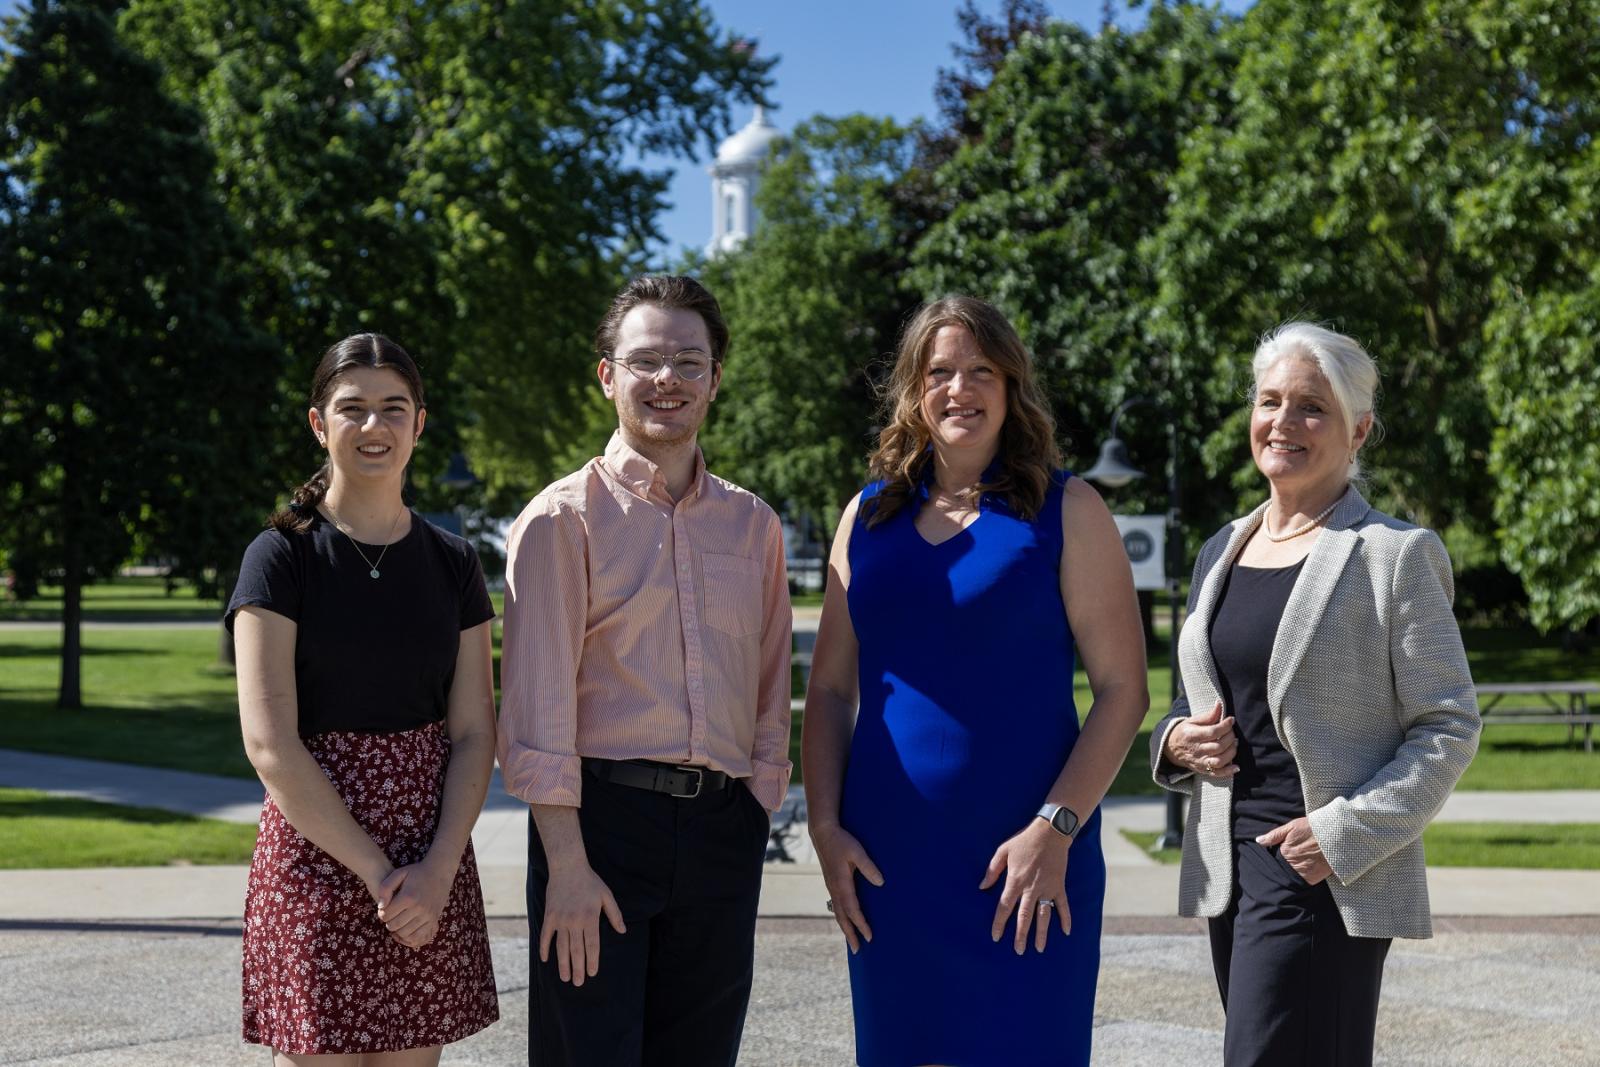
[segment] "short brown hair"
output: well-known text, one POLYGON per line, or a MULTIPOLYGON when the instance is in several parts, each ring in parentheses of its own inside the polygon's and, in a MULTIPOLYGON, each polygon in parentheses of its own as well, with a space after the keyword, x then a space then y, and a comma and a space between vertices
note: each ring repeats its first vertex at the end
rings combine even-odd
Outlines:
POLYGON ((982 492, 1000 494, 1020 517, 1032 520, 1043 506, 1052 480, 1063 464, 1049 403, 1039 383, 1032 358, 1009 321, 991 304, 971 296, 953 295, 922 305, 902 330, 891 375, 882 389, 882 430, 870 461, 871 476, 884 480, 883 489, 863 506, 868 527, 888 520, 908 504, 929 463, 932 435, 919 410, 925 369, 936 333, 945 326, 961 326, 970 332, 984 356, 998 367, 1007 379, 1007 410, 1001 433, 998 477, 980 486, 982 492))
POLYGON ((698 281, 690 277, 677 275, 648 275, 634 278, 618 292, 595 331, 594 347, 598 356, 609 359, 614 353, 622 321, 631 310, 644 304, 671 310, 682 309, 698 313, 705 324, 711 347, 711 357, 718 362, 725 360, 730 346, 730 334, 716 298, 698 281))

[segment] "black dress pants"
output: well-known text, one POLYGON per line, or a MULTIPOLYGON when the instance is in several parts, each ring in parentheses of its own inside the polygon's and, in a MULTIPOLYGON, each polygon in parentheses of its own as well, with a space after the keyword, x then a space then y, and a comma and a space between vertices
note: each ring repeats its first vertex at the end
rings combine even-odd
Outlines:
POLYGON ((1211 954, 1226 1016, 1224 1067, 1371 1067, 1383 966, 1391 940, 1351 937, 1346 931, 1326 882, 1310 887, 1273 848, 1247 840, 1234 842, 1235 884, 1228 911, 1209 922, 1211 954))
POLYGON ((619 935, 601 916, 599 972, 578 988, 560 979, 553 943, 548 963, 537 956, 550 868, 530 815, 527 897, 531 942, 529 1061, 535 1067, 732 1067, 737 1058, 753 973, 754 928, 770 820, 742 781, 689 800, 604 781, 585 774, 579 817, 589 865, 615 895, 628 932, 619 935))

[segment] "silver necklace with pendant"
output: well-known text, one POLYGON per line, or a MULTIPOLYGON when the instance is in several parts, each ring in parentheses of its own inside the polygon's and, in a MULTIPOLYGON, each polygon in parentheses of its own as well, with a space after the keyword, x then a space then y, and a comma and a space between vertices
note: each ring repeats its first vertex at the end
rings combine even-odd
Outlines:
POLYGON ((376 561, 368 559, 359 544, 349 532, 345 530, 343 525, 329 507, 336 528, 345 535, 362 559, 369 567, 369 576, 373 579, 377 579, 381 576, 379 565, 393 541, 394 532, 398 525, 398 521, 406 509, 402 508, 396 515, 389 532, 376 561))

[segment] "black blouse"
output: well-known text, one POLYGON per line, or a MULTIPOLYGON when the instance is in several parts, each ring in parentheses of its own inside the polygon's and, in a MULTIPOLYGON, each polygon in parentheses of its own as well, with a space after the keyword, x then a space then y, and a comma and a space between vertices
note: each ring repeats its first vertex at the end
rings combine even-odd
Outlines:
POLYGON ((462 631, 495 617, 476 551, 463 539, 436 528, 412 512, 410 531, 383 554, 379 579, 371 578, 369 560, 377 560, 384 546, 356 545, 317 512, 308 531, 296 535, 266 529, 247 549, 225 619, 230 630, 240 607, 258 605, 297 622, 295 662, 299 733, 302 738, 327 731, 400 732, 445 719, 462 631))
POLYGON ((1236 839, 1250 839, 1306 813, 1298 766, 1281 742, 1270 713, 1267 695, 1268 669, 1273 645, 1286 605, 1305 560, 1282 568, 1230 567, 1210 628, 1209 639, 1219 678, 1225 714, 1234 716, 1238 750, 1235 762, 1240 768, 1233 781, 1233 834, 1236 839))

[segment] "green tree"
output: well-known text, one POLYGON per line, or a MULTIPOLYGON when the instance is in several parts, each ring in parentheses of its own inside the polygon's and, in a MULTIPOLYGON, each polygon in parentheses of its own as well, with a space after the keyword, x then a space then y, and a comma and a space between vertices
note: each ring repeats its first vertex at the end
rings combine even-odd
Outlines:
MULTIPOLYGON (((983 91, 969 95, 964 142, 931 179, 950 212, 930 226, 913 253, 912 284, 927 298, 960 290, 991 299, 1007 312, 1038 359, 1064 434, 1079 460, 1090 461, 1117 402, 1134 393, 1150 394, 1176 415, 1187 414, 1175 365, 1151 338, 1146 325, 1158 284, 1141 244, 1165 219, 1183 136, 1227 117, 1226 82, 1234 60, 1227 43, 1228 17, 1193 4, 1155 4, 1141 29, 1127 33, 1109 25, 1094 33, 1061 21, 1022 36, 983 91)), ((1152 432, 1140 458, 1155 471, 1163 461, 1160 433, 1152 432)), ((1152 478, 1143 491, 1160 498, 1162 479, 1152 478)))
POLYGON ((1592 140, 1600 115, 1594 57, 1600 54, 1600 4, 1590 0, 1515 0, 1503 4, 1475 6, 1466 17, 1472 40, 1512 72, 1502 83, 1515 88, 1499 101, 1506 119, 1481 183, 1456 199, 1455 244, 1492 274, 1482 377, 1494 428, 1489 466, 1501 558, 1524 583, 1532 621, 1543 629, 1593 627, 1600 618, 1600 420, 1600 354, 1595 329, 1600 320, 1600 255, 1591 238, 1600 222, 1600 158, 1592 140))
MULTIPOLYGON (((449 386, 455 307, 440 289, 435 232, 393 195, 407 179, 399 149, 404 111, 377 108, 372 89, 349 53, 340 53, 305 0, 270 0, 244 8, 233 4, 135 0, 120 20, 125 35, 162 68, 167 90, 198 110, 215 154, 215 182, 231 218, 249 238, 250 283, 244 295, 249 319, 276 342, 276 379, 268 426, 256 445, 274 474, 267 487, 232 488, 229 502, 258 525, 264 513, 322 462, 303 419, 311 369, 323 349, 340 337, 367 328, 392 335, 419 359, 429 384, 430 426, 414 464, 425 489, 459 444, 458 393, 449 386)), ((247 537, 218 545, 210 563, 226 596, 247 537)), ((222 633, 222 657, 231 660, 231 641, 222 633)))
POLYGON ((212 160, 193 113, 161 92, 158 69, 125 46, 116 33, 114 0, 37 0, 25 18, 12 22, 0 71, 0 124, 7 133, 0 159, 0 341, 0 541, 35 574, 60 571, 64 591, 61 708, 80 708, 81 593, 84 583, 111 572, 126 559, 136 536, 190 564, 223 539, 239 539, 238 514, 219 487, 258 487, 263 473, 254 450, 275 369, 270 352, 243 321, 230 224, 213 191, 212 160))
POLYGON ((907 256, 906 228, 892 193, 910 161, 916 132, 884 119, 854 115, 841 118, 812 117, 775 146, 755 200, 761 222, 751 240, 738 252, 706 263, 702 274, 723 305, 733 337, 733 348, 705 446, 720 471, 797 516, 807 516, 831 530, 840 510, 864 480, 875 404, 871 370, 893 347, 898 327, 915 302, 899 285, 907 256))
POLYGON ((1232 120, 1200 129, 1188 140, 1172 191, 1172 210, 1155 246, 1163 284, 1155 331, 1172 350, 1190 354, 1203 389, 1193 403, 1211 422, 1207 469, 1235 492, 1215 494, 1231 511, 1262 493, 1247 457, 1244 403, 1249 355, 1259 334, 1286 319, 1311 317, 1360 338, 1377 359, 1384 379, 1378 414, 1388 429, 1383 445, 1367 450, 1375 498, 1386 509, 1431 526, 1489 532, 1491 484, 1482 475, 1491 426, 1478 373, 1493 285, 1485 263, 1461 249, 1455 224, 1460 200, 1490 175, 1501 157, 1519 93, 1519 69, 1473 26, 1486 5, 1470 0, 1399 4, 1370 0, 1326 4, 1264 0, 1245 14, 1233 43, 1240 59, 1231 87, 1232 120))
MULTIPOLYGON (((129 14, 141 40, 205 116, 234 216, 251 236, 263 285, 254 314, 294 356, 283 390, 291 414, 316 354, 335 337, 356 328, 381 328, 408 346, 425 366, 434 416, 416 464, 424 496, 461 440, 495 505, 513 507, 565 464, 595 447, 589 334, 622 277, 640 269, 662 205, 667 177, 632 162, 636 150, 687 153, 726 126, 731 102, 760 96, 771 66, 719 30, 699 0, 539 0, 515 5, 268 0, 244 13, 221 0, 139 0, 129 14)), ((312 458, 297 419, 285 417, 279 452, 287 478, 302 472, 312 458)))

